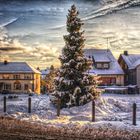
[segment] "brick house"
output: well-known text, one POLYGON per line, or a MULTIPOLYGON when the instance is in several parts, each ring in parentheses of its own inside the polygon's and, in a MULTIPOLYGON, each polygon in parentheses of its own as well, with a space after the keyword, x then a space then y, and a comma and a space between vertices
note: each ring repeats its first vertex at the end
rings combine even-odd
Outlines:
POLYGON ((118 61, 123 70, 125 74, 124 79, 125 86, 128 86, 130 94, 131 93, 140 92, 140 54, 128 54, 127 50, 126 52, 125 50, 123 55, 122 53, 119 57, 118 61))
POLYGON ((12 93, 26 93, 30 90, 38 94, 40 94, 40 72, 25 62, 11 62, 3 61, 5 62, 0 62, 0 92, 5 91, 12 93))
POLYGON ((110 85, 123 86, 124 84, 124 73, 122 69, 117 61, 109 49, 105 50, 107 49, 86 49, 84 52, 86 57, 87 57, 93 60, 93 68, 90 70, 89 71, 90 74, 97 75, 99 76, 101 81, 102 81, 100 85, 101 86, 112 86, 110 85))

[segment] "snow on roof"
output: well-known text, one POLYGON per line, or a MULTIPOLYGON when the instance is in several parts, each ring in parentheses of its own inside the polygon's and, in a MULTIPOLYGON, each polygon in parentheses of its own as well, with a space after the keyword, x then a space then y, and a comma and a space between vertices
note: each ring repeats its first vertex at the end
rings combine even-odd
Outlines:
POLYGON ((109 74, 115 75, 119 75, 124 74, 123 70, 122 69, 113 55, 109 49, 105 50, 107 49, 85 49, 84 52, 86 57, 90 57, 89 56, 94 58, 95 59, 99 61, 100 59, 100 62, 110 62, 110 66, 109 69, 98 69, 94 67, 92 68, 94 69, 89 70, 90 75, 91 74, 102 75, 111 75, 109 74))
POLYGON ((136 85, 131 85, 131 84, 126 87, 131 88, 136 88, 138 86, 136 85))
POLYGON ((112 92, 112 90, 116 91, 123 90, 128 90, 128 88, 126 87, 107 87, 109 88, 105 88, 105 90, 111 90, 112 92))
POLYGON ((140 54, 131 54, 125 55, 123 54, 121 55, 123 59, 126 63, 129 69, 135 69, 139 64, 140 66, 140 54))
POLYGON ((50 70, 51 69, 43 69, 45 70, 41 70, 41 74, 44 75, 45 75, 49 74, 50 70))
POLYGON ((110 59, 106 56, 108 55, 104 54, 100 55, 100 58, 99 55, 100 54, 93 54, 94 60, 96 62, 110 62, 110 59))
POLYGON ((0 73, 40 73, 40 72, 25 62, 8 62, 5 64, 4 62, 0 62, 0 73))
POLYGON ((131 69, 135 69, 139 64, 140 66, 140 59, 139 59, 132 65, 131 69))

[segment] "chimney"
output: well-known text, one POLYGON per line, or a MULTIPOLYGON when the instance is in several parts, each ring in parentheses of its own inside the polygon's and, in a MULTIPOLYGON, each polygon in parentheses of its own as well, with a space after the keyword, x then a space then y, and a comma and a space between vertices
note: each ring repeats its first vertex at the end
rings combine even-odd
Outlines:
POLYGON ((124 55, 128 56, 128 51, 124 51, 124 55))
POLYGON ((7 65, 8 63, 8 61, 6 60, 4 60, 4 64, 7 65))
POLYGON ((40 71, 40 68, 39 67, 35 68, 39 71, 40 71))

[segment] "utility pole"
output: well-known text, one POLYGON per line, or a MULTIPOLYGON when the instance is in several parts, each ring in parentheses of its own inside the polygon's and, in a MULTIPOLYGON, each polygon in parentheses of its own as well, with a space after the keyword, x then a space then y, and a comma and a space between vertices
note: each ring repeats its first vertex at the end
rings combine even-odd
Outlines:
POLYGON ((2 61, 1 58, 1 50, 0 53, 0 63, 2 61))
POLYGON ((107 51, 109 48, 109 38, 107 36, 107 51))

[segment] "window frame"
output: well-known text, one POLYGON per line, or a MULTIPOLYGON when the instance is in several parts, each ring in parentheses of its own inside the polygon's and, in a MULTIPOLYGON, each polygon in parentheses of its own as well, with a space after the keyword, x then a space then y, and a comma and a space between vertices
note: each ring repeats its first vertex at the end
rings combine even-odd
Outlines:
POLYGON ((8 74, 3 74, 2 77, 2 79, 10 79, 10 75, 8 74))
POLYGON ((14 74, 13 77, 15 79, 20 79, 20 74, 14 74))
POLYGON ((109 67, 109 63, 103 63, 103 67, 104 69, 108 69, 109 67), (106 66, 105 67, 105 65, 106 65, 106 66))
POLYGON ((32 79, 32 75, 30 74, 24 74, 24 79, 28 80, 31 79, 32 79))
POLYGON ((96 68, 98 69, 102 69, 102 63, 96 63, 96 68), (99 65, 100 65, 100 66, 99 67, 99 65))
POLYGON ((14 90, 22 90, 22 88, 21 83, 14 83, 14 90))
POLYGON ((27 90, 29 89, 29 85, 28 84, 24 84, 24 90, 28 91, 27 90), (27 87, 26 88, 26 86, 27 86, 27 87))
POLYGON ((12 87, 11 84, 7 83, 5 83, 3 88, 5 89, 3 90, 11 90, 12 87))

